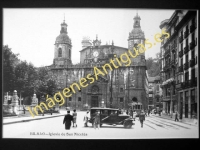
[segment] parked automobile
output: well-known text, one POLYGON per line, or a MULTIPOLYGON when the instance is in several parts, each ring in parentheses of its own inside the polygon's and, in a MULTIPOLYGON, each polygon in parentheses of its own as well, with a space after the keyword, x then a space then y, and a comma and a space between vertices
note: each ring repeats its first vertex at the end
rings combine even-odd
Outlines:
POLYGON ((100 113, 100 126, 104 125, 102 124, 113 125, 122 125, 126 128, 131 128, 134 124, 133 120, 130 115, 122 114, 119 113, 120 110, 118 109, 110 108, 106 108, 94 107, 90 109, 90 116, 89 123, 91 123, 93 125, 95 115, 96 111, 99 111, 100 113))

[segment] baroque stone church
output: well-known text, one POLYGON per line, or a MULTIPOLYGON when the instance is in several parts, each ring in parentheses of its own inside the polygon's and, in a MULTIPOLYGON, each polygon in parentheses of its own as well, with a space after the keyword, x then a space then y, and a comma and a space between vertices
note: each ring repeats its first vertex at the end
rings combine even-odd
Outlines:
MULTIPOLYGON (((134 58, 129 57, 131 60, 131 64, 128 66, 123 65, 118 68, 111 71, 109 70, 107 75, 103 76, 99 76, 99 79, 85 88, 79 90, 69 98, 65 98, 65 106, 75 109, 79 109, 81 110, 93 107, 104 107, 123 108, 127 109, 133 106, 136 109, 146 109, 148 105, 148 84, 146 70, 146 66, 145 53, 143 53, 134 58)), ((113 55, 119 56, 124 53, 141 43, 144 45, 145 37, 144 33, 141 29, 140 22, 141 18, 137 14, 134 18, 133 28, 128 37, 128 48, 118 47, 120 46, 115 46, 113 41, 111 45, 101 45, 101 40, 98 39, 98 36, 92 43, 89 39, 85 38, 82 41, 82 48, 80 51, 80 63, 75 65, 72 64, 71 56, 72 54, 72 44, 71 40, 68 35, 67 29, 67 25, 64 21, 61 25, 60 35, 56 38, 54 52, 54 57, 53 64, 48 67, 52 76, 56 79, 57 85, 57 91, 62 91, 65 87, 69 87, 73 83, 79 81, 79 79, 87 76, 87 74, 93 74, 93 67, 95 66, 100 68, 102 65, 106 64, 113 55)))

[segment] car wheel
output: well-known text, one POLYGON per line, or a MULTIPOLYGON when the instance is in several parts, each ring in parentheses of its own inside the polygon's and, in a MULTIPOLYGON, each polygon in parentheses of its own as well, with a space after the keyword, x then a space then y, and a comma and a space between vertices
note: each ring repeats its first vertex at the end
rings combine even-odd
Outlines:
POLYGON ((125 122, 124 125, 125 128, 131 128, 132 127, 132 123, 130 122, 125 122))

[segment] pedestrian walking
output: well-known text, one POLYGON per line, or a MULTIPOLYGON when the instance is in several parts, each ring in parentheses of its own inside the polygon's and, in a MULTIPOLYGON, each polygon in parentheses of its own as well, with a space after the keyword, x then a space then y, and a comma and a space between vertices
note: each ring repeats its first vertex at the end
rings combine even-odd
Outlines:
POLYGON ((26 105, 23 105, 23 109, 24 113, 24 115, 26 110, 25 106, 26 105))
POLYGON ((100 126, 100 115, 99 111, 96 111, 95 117, 94 120, 94 129, 98 128, 99 130, 100 126))
POLYGON ((89 112, 87 111, 85 116, 84 117, 84 126, 87 127, 88 127, 87 122, 88 124, 89 116, 89 112))
POLYGON ((65 128, 66 130, 70 130, 71 124, 71 123, 73 120, 73 118, 71 114, 70 116, 70 111, 67 111, 67 115, 65 115, 63 122, 64 125, 65 123, 65 128))
POLYGON ((135 121, 137 113, 134 109, 133 114, 133 120, 135 121))
POLYGON ((72 117, 73 115, 73 128, 75 123, 76 127, 77 127, 77 121, 76 123, 77 118, 77 114, 76 109, 72 110, 74 111, 72 117))
POLYGON ((129 113, 131 117, 132 119, 133 117, 133 111, 134 110, 130 109, 130 113, 129 113))
POLYGON ((147 116, 147 110, 145 110, 145 116, 147 116))
POLYGON ((145 121, 145 114, 143 110, 142 110, 139 116, 139 119, 141 124, 141 128, 143 128, 143 121, 145 121))
POLYGON ((178 112, 176 110, 175 117, 175 122, 178 121, 179 121, 178 116, 178 112))
POLYGON ((150 108, 148 111, 148 117, 150 114, 150 108))
POLYGON ((127 108, 126 113, 128 116, 128 110, 127 108))

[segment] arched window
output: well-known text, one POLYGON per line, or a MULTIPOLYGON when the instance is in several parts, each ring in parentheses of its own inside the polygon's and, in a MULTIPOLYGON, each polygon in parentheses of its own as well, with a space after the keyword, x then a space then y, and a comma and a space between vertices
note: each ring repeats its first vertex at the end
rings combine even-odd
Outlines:
POLYGON ((98 93, 99 91, 99 87, 96 85, 94 85, 91 90, 93 94, 94 93, 98 93))
POLYGON ((58 53, 58 57, 62 57, 62 50, 63 49, 59 48, 58 53))

